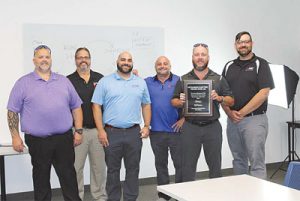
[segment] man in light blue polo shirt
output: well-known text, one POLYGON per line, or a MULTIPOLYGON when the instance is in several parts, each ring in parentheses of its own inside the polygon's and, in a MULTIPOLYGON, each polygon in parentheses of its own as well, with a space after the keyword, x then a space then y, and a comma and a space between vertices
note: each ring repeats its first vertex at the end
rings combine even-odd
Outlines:
POLYGON ((95 121, 98 131, 98 136, 101 143, 105 148, 105 159, 107 167, 107 178, 106 189, 108 197, 108 201, 121 201, 121 189, 120 176, 121 162, 123 158, 126 171, 125 181, 123 187, 123 201, 135 201, 138 196, 138 181, 139 167, 142 144, 142 138, 148 137, 149 133, 149 127, 151 116, 150 96, 145 82, 142 78, 138 77, 132 73, 133 63, 131 54, 128 52, 122 52, 117 59, 117 65, 118 71, 108 76, 103 77, 97 85, 92 99, 93 105, 93 112, 95 121), (141 110, 144 122, 144 127, 140 130, 141 116, 141 110))
MULTIPOLYGON (((157 184, 160 185, 169 184, 168 161, 168 153, 170 149, 171 156, 175 169, 175 182, 178 183, 182 181, 181 171, 182 163, 181 159, 182 151, 181 153, 180 129, 184 122, 184 118, 179 120, 179 113, 178 109, 172 106, 171 102, 176 84, 180 77, 171 73, 171 65, 169 59, 164 56, 160 56, 155 63, 155 69, 157 74, 153 77, 149 77, 145 79, 149 90, 151 101, 151 110, 152 110, 150 138, 152 150, 155 156, 155 165, 157 173, 157 184)), ((164 201, 171 199, 168 195, 158 192, 159 197, 158 201, 164 201)))
POLYGON ((12 138, 12 144, 15 151, 22 152, 25 147, 19 133, 19 113, 20 115, 21 129, 25 134, 25 141, 28 146, 31 158, 34 189, 34 200, 42 201, 45 200, 51 200, 51 193, 50 176, 51 166, 53 165, 59 179, 63 194, 64 200, 73 201, 81 200, 78 193, 78 189, 74 164, 75 156, 73 143, 75 146, 81 143, 82 125, 82 119, 81 100, 71 83, 67 78, 51 71, 51 51, 49 47, 42 45, 34 49, 34 56, 33 61, 35 65, 35 70, 19 79, 15 84, 11 92, 7 108, 8 110, 8 123, 12 138), (73 124, 73 118, 75 130, 74 137, 71 129, 73 124))

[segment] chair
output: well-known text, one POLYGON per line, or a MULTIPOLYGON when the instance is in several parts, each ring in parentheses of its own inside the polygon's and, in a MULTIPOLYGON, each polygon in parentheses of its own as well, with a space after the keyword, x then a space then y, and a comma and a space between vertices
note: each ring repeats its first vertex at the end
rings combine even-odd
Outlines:
POLYGON ((285 186, 299 190, 300 190, 300 162, 293 161, 289 163, 288 169, 284 180, 284 184, 285 186))

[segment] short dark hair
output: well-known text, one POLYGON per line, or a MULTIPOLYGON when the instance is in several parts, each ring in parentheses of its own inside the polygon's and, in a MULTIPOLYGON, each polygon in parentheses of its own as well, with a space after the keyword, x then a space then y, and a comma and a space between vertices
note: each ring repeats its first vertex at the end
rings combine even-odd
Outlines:
POLYGON ((239 41, 240 39, 243 35, 249 35, 250 36, 250 40, 252 41, 252 37, 250 33, 246 31, 241 31, 243 32, 239 32, 235 37, 235 41, 239 41))
POLYGON ((75 59, 79 51, 84 50, 87 52, 88 52, 89 57, 91 58, 90 51, 89 52, 88 48, 84 47, 81 47, 77 49, 75 53, 75 59))
POLYGON ((41 49, 45 49, 49 51, 49 52, 51 56, 51 49, 46 45, 41 45, 37 46, 34 50, 34 56, 35 56, 37 51, 41 49))

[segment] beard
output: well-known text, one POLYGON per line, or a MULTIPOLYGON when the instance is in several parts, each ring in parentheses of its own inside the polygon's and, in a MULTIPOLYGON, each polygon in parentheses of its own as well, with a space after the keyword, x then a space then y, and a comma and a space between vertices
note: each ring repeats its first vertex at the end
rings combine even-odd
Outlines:
POLYGON ((208 62, 204 63, 202 66, 198 66, 194 61, 192 61, 193 63, 194 69, 201 72, 205 70, 208 66, 208 62))
POLYGON ((120 66, 118 63, 117 65, 117 69, 122 73, 127 74, 131 73, 132 69, 133 69, 133 65, 129 66, 131 65, 125 64, 124 64, 120 66), (125 67, 123 66, 131 67, 127 70, 123 69, 122 67, 125 67))
POLYGON ((237 50, 238 54, 242 57, 244 57, 248 55, 252 52, 252 48, 250 47, 242 47, 238 49, 237 50), (241 50, 242 49, 244 50, 241 50))
POLYGON ((85 72, 89 70, 89 67, 88 63, 83 61, 84 62, 81 62, 78 66, 79 71, 81 72, 85 72), (86 65, 81 65, 84 64, 86 65))

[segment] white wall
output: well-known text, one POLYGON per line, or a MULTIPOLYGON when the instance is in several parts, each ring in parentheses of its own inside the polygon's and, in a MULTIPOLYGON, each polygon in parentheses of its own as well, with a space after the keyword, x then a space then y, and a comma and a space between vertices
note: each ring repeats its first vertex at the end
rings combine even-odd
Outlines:
MULTIPOLYGON (((209 45, 211 57, 210 67, 217 72, 221 73, 224 63, 237 56, 233 47, 234 37, 237 32, 244 30, 250 31, 253 36, 255 53, 273 63, 288 65, 300 74, 300 33, 299 14, 300 4, 299 0, 254 0, 250 1, 236 0, 219 1, 215 0, 206 1, 198 0, 183 1, 179 0, 154 0, 150 1, 138 0, 117 1, 113 0, 88 0, 84 1, 58 0, 47 1, 39 0, 28 0, 24 1, 12 0, 0 0, 0 51, 2 75, 0 82, 0 142, 5 142, 10 139, 10 136, 6 121, 6 106, 10 90, 17 79, 23 75, 22 23, 57 24, 92 25, 159 27, 165 28, 165 53, 171 60, 174 73, 181 75, 191 69, 191 51, 193 43, 204 42, 209 45)), ((287 154, 287 127, 285 122, 291 119, 291 111, 274 106, 270 106, 268 112, 270 127, 266 153, 267 163, 282 161, 287 154)), ((30 157, 26 156, 14 156, 6 157, 6 167, 7 193, 28 191, 32 190, 30 157)), ((145 140, 142 158, 140 178, 155 177, 155 171, 152 152, 149 146, 149 140, 145 140)), ((231 167, 231 156, 226 139, 226 133, 224 132, 223 155, 223 168, 231 167)), ((296 101, 296 117, 300 119, 299 108, 299 86, 296 101)), ((202 155, 199 161, 199 171, 207 169, 202 155)), ((52 188, 60 186, 54 173, 52 179, 52 188)), ((222 119, 224 130, 226 129, 224 113, 222 119)), ((300 151, 298 141, 296 151, 300 151)))

